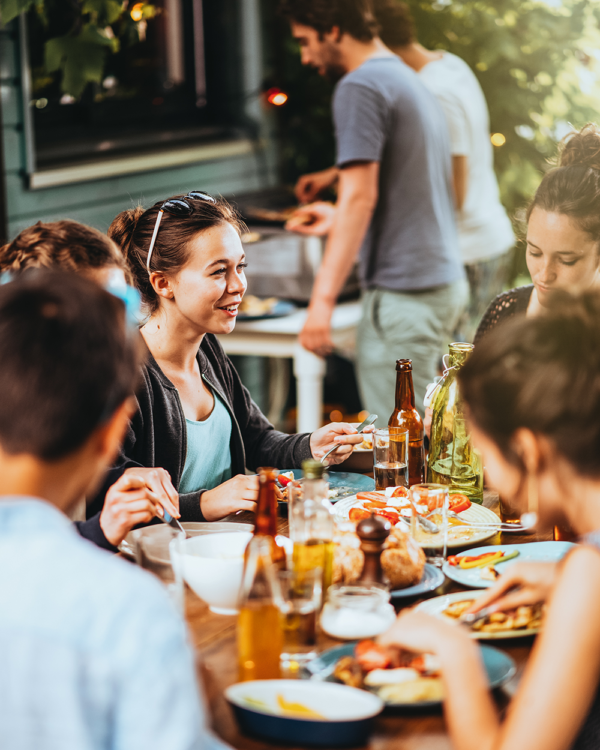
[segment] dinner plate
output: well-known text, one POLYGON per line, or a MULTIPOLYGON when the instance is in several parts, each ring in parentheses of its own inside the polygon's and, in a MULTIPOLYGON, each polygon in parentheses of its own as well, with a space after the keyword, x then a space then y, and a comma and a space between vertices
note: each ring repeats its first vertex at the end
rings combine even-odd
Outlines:
MULTIPOLYGON (((444 610, 451 604, 460 601, 473 600, 483 595, 484 591, 465 591, 440 596, 424 601, 417 605, 416 609, 424 612, 444 620, 457 621, 453 618, 449 618, 443 614, 444 610)), ((535 635, 539 632, 539 628, 533 629, 523 629, 494 632, 490 632, 470 631, 471 638, 478 640, 502 640, 520 638, 535 635)))
POLYGON ((394 590, 390 592, 392 599, 406 598, 419 595, 433 591, 439 587, 444 581, 444 575, 441 569, 426 562, 421 580, 416 584, 407 588, 394 590))
MULTIPOLYGON (((474 555, 503 551, 508 554, 515 551, 519 552, 518 556, 505 562, 493 563, 497 571, 502 574, 515 562, 520 561, 529 562, 558 561, 574 546, 571 542, 547 541, 545 542, 534 542, 511 545, 503 545, 485 546, 470 550, 467 554, 474 555)), ((487 588, 493 585, 493 581, 486 580, 481 578, 482 568, 465 569, 450 565, 446 560, 442 569, 446 576, 458 583, 469 588, 487 588)))
POLYGON ((294 312, 298 308, 293 302, 286 300, 279 300, 274 303, 270 311, 261 314, 253 315, 240 312, 237 317, 238 322, 249 321, 254 321, 278 318, 287 316, 294 312))
MULTIPOLYGON (((490 689, 498 688, 512 678, 517 670, 512 658, 507 654, 490 646, 480 645, 482 658, 487 675, 490 689)), ((356 641, 326 650, 306 665, 312 680, 324 679, 328 681, 337 682, 332 673, 333 667, 340 658, 353 655, 356 641)), ((386 702, 387 707, 411 707, 422 708, 438 706, 443 702, 435 699, 427 701, 404 703, 392 703, 386 702)))
MULTIPOLYGON (((494 512, 487 508, 474 503, 469 509, 460 513, 459 517, 467 522, 490 524, 494 527, 482 530, 473 529, 468 532, 462 532, 460 537, 451 538, 453 526, 449 528, 448 549, 458 549, 473 546, 494 536, 500 528, 500 520, 494 512)), ((344 498, 335 505, 335 514, 342 519, 348 519, 350 509, 361 504, 355 496, 344 498)), ((442 545, 433 535, 430 542, 419 542, 423 548, 438 548, 442 545)), ((385 495, 385 491, 380 491, 381 496, 385 495)), ((437 537, 442 536, 438 533, 437 537)))
MULTIPOLYGON (((375 489, 375 482, 373 478, 358 473, 329 471, 328 475, 329 489, 337 491, 337 495, 329 499, 333 503, 338 503, 339 501, 349 497, 355 497, 357 492, 372 491, 375 489)), ((294 469, 293 472, 295 479, 302 479, 303 475, 302 469, 294 469)))

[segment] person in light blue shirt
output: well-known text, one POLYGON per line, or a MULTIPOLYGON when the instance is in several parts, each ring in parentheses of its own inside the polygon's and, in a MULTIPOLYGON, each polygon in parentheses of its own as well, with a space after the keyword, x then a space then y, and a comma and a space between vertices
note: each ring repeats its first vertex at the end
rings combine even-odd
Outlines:
POLYGON ((0 747, 12 750, 196 750, 228 747, 210 733, 196 678, 193 656, 182 621, 158 579, 107 553, 79 536, 65 515, 82 496, 93 490, 116 454, 131 412, 130 400, 139 366, 136 330, 127 330, 122 302, 92 282, 72 274, 46 270, 27 273, 0 287, 0 393, 11 396, 0 399, 0 682, 0 747))

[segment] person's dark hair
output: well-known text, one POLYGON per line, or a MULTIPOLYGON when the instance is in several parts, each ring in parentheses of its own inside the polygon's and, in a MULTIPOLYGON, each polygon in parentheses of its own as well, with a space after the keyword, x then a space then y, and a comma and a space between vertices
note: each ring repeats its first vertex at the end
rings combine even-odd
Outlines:
POLYGON ((289 20, 315 29, 319 34, 320 39, 334 27, 339 27, 341 34, 345 33, 357 40, 367 42, 378 36, 379 25, 373 11, 371 0, 280 0, 280 13, 289 20))
POLYGON ((129 271, 123 255, 113 241, 96 229, 72 220, 61 220, 54 222, 43 223, 39 221, 34 225, 23 230, 9 243, 0 248, 0 272, 19 272, 32 268, 58 268, 68 271, 85 274, 88 270, 104 268, 113 266, 122 269, 128 278, 129 271))
POLYGON ((229 223, 241 234, 246 228, 236 210, 224 199, 216 198, 214 203, 206 200, 190 199, 181 195, 159 201, 147 210, 140 206, 123 211, 114 219, 108 231, 108 236, 119 245, 129 265, 135 284, 139 291, 146 309, 152 314, 159 308, 159 299, 150 282, 147 267, 148 252, 160 207, 167 200, 184 199, 192 204, 195 210, 188 216, 177 216, 164 213, 152 253, 150 265, 151 271, 161 271, 176 274, 185 264, 189 258, 188 244, 200 233, 209 229, 229 223))
POLYGON ((519 316, 498 326, 484 337, 458 374, 459 387, 472 419, 477 426, 492 439, 507 460, 523 470, 522 461, 512 448, 512 439, 518 428, 526 428, 551 440, 560 455, 567 459, 578 472, 587 476, 600 476, 600 295, 596 292, 588 292, 578 297, 557 293, 556 303, 543 314, 533 317, 519 316))
POLYGON ((596 242, 600 243, 600 131, 596 125, 589 123, 578 132, 571 132, 563 139, 559 153, 558 166, 545 174, 527 211, 527 221, 536 207, 548 212, 563 214, 572 218, 580 229, 588 233, 596 242))
POLYGON ((88 279, 69 272, 45 270, 28 270, 9 283, 0 285, 0 432, 0 446, 9 454, 29 454, 48 461, 63 458, 78 449, 99 425, 134 391, 139 365, 137 339, 126 330, 124 305, 121 301, 88 279))
POLYGON ((373 0, 373 11, 380 30, 379 36, 385 45, 391 48, 403 47, 416 41, 415 24, 408 5, 400 0, 373 0))

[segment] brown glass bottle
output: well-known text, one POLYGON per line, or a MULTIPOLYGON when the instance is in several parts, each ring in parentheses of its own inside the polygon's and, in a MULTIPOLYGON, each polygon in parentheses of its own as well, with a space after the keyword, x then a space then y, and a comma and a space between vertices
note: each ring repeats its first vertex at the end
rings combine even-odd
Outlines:
POLYGON ((286 568, 286 551, 277 541, 277 501, 275 488, 277 471, 272 468, 260 468, 258 472, 259 480, 259 491, 255 521, 254 537, 249 543, 246 554, 246 560, 255 540, 267 537, 270 541, 272 562, 279 567, 286 568))
POLYGON ((388 428, 401 428, 409 431, 409 448, 408 452, 409 474, 409 485, 424 483, 424 431, 422 419, 415 406, 415 397, 412 376, 412 359, 398 359, 396 365, 396 377, 395 408, 388 422, 388 428))

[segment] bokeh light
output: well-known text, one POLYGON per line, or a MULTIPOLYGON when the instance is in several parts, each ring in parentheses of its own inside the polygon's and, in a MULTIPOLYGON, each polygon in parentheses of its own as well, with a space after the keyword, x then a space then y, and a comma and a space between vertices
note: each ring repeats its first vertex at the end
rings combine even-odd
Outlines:
POLYGON ((281 90, 277 88, 270 88, 266 93, 266 98, 269 103, 275 106, 282 106, 287 102, 288 98, 287 94, 281 90))
POLYGON ((491 135, 491 140, 492 144, 496 147, 499 147, 503 146, 506 142, 506 137, 501 133, 495 133, 491 135))

